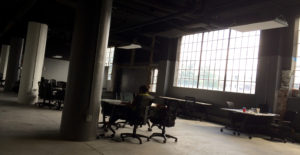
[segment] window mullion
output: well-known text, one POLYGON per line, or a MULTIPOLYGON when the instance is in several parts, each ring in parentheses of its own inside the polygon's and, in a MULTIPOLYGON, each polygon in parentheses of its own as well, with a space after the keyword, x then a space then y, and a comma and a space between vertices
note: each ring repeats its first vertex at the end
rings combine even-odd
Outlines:
POLYGON ((228 61, 229 55, 230 45, 231 33, 231 29, 229 29, 228 43, 227 48, 227 52, 225 69, 224 82, 223 90, 224 92, 226 87, 227 73, 228 61))
POLYGON ((200 52, 199 67, 198 71, 197 84, 197 88, 199 88, 200 73, 201 69, 202 57, 202 53, 203 43, 204 33, 202 33, 201 44, 200 52))

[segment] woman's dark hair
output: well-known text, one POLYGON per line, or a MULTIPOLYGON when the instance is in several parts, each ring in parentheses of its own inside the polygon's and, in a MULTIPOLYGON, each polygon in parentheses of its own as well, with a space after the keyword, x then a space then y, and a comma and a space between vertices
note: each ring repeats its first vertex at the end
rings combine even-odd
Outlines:
POLYGON ((142 93, 147 93, 149 89, 148 86, 144 85, 143 85, 139 87, 139 92, 142 93))

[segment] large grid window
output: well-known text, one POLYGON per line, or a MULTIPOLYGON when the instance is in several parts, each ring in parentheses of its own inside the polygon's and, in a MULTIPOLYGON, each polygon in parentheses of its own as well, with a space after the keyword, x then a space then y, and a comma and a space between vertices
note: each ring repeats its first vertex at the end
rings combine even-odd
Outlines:
POLYGON ((207 32, 203 34, 203 43, 201 59, 200 75, 199 80, 199 84, 198 88, 212 90, 221 90, 222 92, 224 85, 224 80, 226 63, 227 51, 229 35, 229 29, 225 29, 227 30, 222 30, 210 32, 207 32))
POLYGON ((226 77, 226 86, 225 91, 242 93, 253 94, 255 93, 256 76, 258 56, 259 46, 260 35, 260 31, 245 32, 243 33, 233 30, 231 30, 230 40, 230 44, 229 48, 228 57, 226 77))
POLYGON ((300 85, 300 21, 299 19, 298 33, 297 48, 297 52, 296 63, 295 72, 294 83, 293 87, 296 89, 299 89, 300 85))
POLYGON ((150 88, 150 92, 156 92, 157 82, 158 73, 158 69, 157 68, 153 68, 151 71, 151 75, 150 88))
POLYGON ((188 35, 183 37, 180 51, 178 70, 177 72, 178 74, 177 86, 182 87, 193 88, 197 88, 198 77, 199 69, 200 55, 202 38, 202 34, 196 34, 192 35, 188 35))
POLYGON ((174 85, 178 87, 197 88, 202 89, 233 92, 252 94, 256 93, 255 92, 256 75, 258 56, 260 35, 260 31, 244 32, 244 33, 229 29, 221 30, 195 34, 191 35, 183 36, 181 42, 178 65, 176 69, 176 73, 174 85))
POLYGON ((108 73, 107 80, 111 80, 112 70, 113 65, 114 53, 115 48, 113 47, 109 48, 107 48, 106 53, 105 66, 109 67, 108 68, 108 73))

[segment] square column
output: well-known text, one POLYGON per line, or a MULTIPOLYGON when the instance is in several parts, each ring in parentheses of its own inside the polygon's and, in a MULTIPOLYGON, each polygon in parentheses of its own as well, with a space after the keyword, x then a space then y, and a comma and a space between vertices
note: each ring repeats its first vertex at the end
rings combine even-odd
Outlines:
POLYGON ((7 69, 5 85, 4 90, 7 91, 11 91, 16 81, 18 80, 19 76, 19 68, 21 64, 21 60, 23 49, 24 43, 24 39, 22 38, 12 38, 10 44, 11 44, 11 48, 9 56, 7 69))
POLYGON ((6 79, 6 75, 8 60, 10 49, 10 45, 2 45, 1 53, 0 64, 0 72, 2 75, 2 79, 0 80, 4 80, 6 79))
POLYGON ((46 42, 47 36, 48 26, 44 24, 33 22, 29 22, 28 27, 26 39, 26 43, 25 47, 24 56, 22 67, 20 85, 18 96, 18 101, 19 103, 28 104, 33 104, 37 102, 38 98, 38 82, 41 78, 44 59, 45 53, 46 42))
POLYGON ((76 16, 72 42, 70 63, 67 86, 63 112, 61 123, 61 135, 66 139, 80 141, 84 141, 96 139, 97 129, 97 125, 99 117, 100 106, 102 91, 102 83, 104 75, 104 64, 105 52, 107 48, 112 7, 112 0, 93 1, 79 0, 77 7, 77 16, 76 16))

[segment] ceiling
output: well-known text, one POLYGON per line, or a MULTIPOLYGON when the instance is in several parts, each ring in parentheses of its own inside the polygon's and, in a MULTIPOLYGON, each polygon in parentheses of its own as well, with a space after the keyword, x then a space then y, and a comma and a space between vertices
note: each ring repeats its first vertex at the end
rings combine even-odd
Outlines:
MULTIPOLYGON (((111 24, 109 45, 118 45, 134 41, 141 43, 146 47, 150 47, 153 36, 158 36, 170 38, 178 37, 186 34, 225 28, 231 26, 273 19, 280 16, 287 19, 300 13, 300 0, 175 0, 114 0, 111 24)), ((2 0, 0 3, 0 41, 3 43, 8 43, 10 37, 15 36, 25 36, 28 21, 36 21, 48 24, 49 28, 46 53, 46 56, 50 57, 57 54, 63 55, 67 60, 69 56, 73 25, 77 0, 2 0)))

